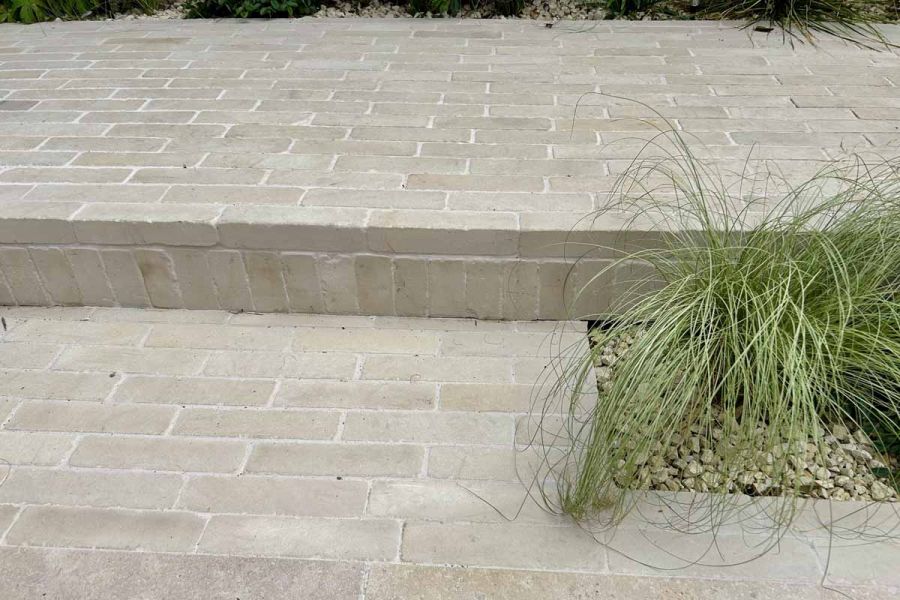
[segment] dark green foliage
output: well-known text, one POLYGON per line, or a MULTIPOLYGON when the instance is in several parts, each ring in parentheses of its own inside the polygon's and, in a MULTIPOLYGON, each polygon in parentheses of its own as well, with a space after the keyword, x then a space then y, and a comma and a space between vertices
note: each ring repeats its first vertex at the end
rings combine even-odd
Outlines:
POLYGON ((662 0, 606 0, 607 18, 612 18, 632 15, 641 11, 645 11, 652 6, 659 3, 662 0))
POLYGON ((708 17, 747 20, 748 26, 763 27, 779 27, 790 38, 812 41, 814 33, 821 33, 859 42, 873 41, 884 43, 884 38, 873 25, 875 21, 874 13, 866 8, 866 2, 854 2, 846 0, 707 0, 701 3, 701 17, 708 17))
POLYGON ((302 17, 313 13, 319 8, 320 2, 313 0, 188 0, 184 6, 187 18, 217 18, 221 17, 246 18, 253 18, 302 17))
POLYGON ((136 10, 147 13, 153 12, 158 6, 158 0, 0 0, 0 22, 15 22, 29 24, 57 19, 70 20, 82 19, 94 16, 107 16, 136 10))
POLYGON ((437 14, 449 14, 454 15, 459 12, 461 5, 459 0, 411 0, 409 6, 412 12, 422 14, 426 13, 437 14))

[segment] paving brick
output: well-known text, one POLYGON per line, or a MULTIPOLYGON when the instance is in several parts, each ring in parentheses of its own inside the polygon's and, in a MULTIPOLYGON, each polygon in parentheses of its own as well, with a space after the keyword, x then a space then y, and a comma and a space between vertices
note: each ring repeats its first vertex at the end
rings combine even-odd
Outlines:
POLYGON ((70 450, 74 441, 74 436, 54 433, 33 433, 0 431, 0 454, 10 465, 39 465, 46 466, 58 464, 70 450))
POLYGON ((324 443, 296 444, 279 444, 256 443, 253 448, 246 469, 247 473, 272 473, 290 475, 385 477, 414 477, 420 473, 425 452, 423 448, 411 445, 324 443))
POLYGON ((512 440, 513 421, 510 417, 503 415, 476 415, 464 413, 353 412, 347 415, 342 438, 349 440, 382 441, 395 441, 427 443, 509 444, 512 440))
POLYGON ((410 522, 405 526, 401 554, 404 561, 437 564, 451 564, 471 566, 551 569, 566 568, 587 572, 604 572, 606 568, 606 549, 587 533, 576 526, 561 527, 532 524, 502 524, 422 523, 410 522))
POLYGON ((241 465, 245 452, 245 444, 235 441, 215 441, 154 437, 122 437, 88 436, 80 440, 73 455, 69 459, 69 464, 82 467, 97 467, 115 469, 133 469, 200 472, 233 472, 241 465))
POLYGON ((315 328, 303 328, 296 332, 293 342, 293 348, 305 352, 327 351, 371 353, 426 354, 436 354, 440 338, 432 332, 414 332, 398 330, 349 329, 315 328))
POLYGON ((510 384, 467 384, 445 383, 440 386, 440 406, 442 410, 453 411, 491 411, 512 412, 523 413, 529 411, 534 398, 534 385, 510 384))
POLYGON ((0 346, 0 364, 9 369, 42 369, 48 367, 60 350, 59 346, 48 344, 40 344, 36 343, 4 341, 0 346))
POLYGON ((136 346, 146 335, 149 330, 147 325, 135 323, 99 323, 84 321, 47 321, 35 319, 30 320, 14 330, 6 334, 5 339, 12 341, 28 341, 45 343, 70 344, 129 346, 136 346))
POLYGON ((269 252, 247 252, 243 254, 253 307, 257 310, 263 312, 287 312, 289 303, 280 259, 277 253, 269 252))
POLYGON ((237 350, 287 350, 293 333, 287 329, 276 329, 249 327, 230 327, 226 328, 202 324, 183 325, 162 324, 154 326, 145 344, 147 347, 194 348, 237 350))
POLYGON ((289 556, 307 558, 351 559, 360 560, 391 560, 396 556, 400 528, 399 523, 392 521, 372 520, 260 517, 214 516, 205 530, 199 546, 201 552, 220 554, 246 554, 272 556, 289 556))
POLYGON ((421 356, 403 357, 401 361, 396 357, 384 355, 370 355, 365 358, 362 374, 363 379, 382 380, 477 382, 503 382, 510 381, 510 364, 507 360, 491 357, 437 357, 421 356))
POLYGON ((127 377, 116 389, 112 399, 116 402, 155 403, 170 404, 194 404, 252 406, 264 405, 268 401, 275 383, 271 381, 259 380, 241 380, 210 378, 173 378, 136 375, 127 377))
MULTIPOLYGON (((105 399, 116 383, 116 379, 109 377, 108 373, 99 374, 28 371, 0 370, 0 396, 35 399, 101 401, 105 399)), ((9 333, 14 333, 20 326, 9 333)))
POLYGON ((220 208, 201 205, 181 205, 111 204, 95 204, 84 207, 72 220, 77 239, 82 243, 132 245, 155 244, 181 246, 206 246, 218 243, 218 234, 212 223, 218 216, 220 208))
POLYGON ((33 402, 25 402, 6 425, 6 429, 36 431, 161 434, 166 430, 173 419, 176 408, 166 406, 111 405, 75 402, 33 402))
POLYGON ((182 486, 181 476, 144 473, 116 473, 85 471, 67 471, 44 469, 17 468, 8 476, 0 490, 0 502, 27 504, 49 504, 75 506, 166 509, 172 506, 182 486))
POLYGON ((170 255, 161 250, 138 249, 133 251, 133 257, 139 270, 142 281, 151 305, 158 308, 183 308, 183 302, 181 294, 170 255))
POLYGON ((357 600, 361 586, 363 566, 358 563, 331 561, 302 561, 294 559, 250 558, 242 557, 84 550, 18 547, 0 549, 0 559, 7 567, 6 576, 0 584, 0 595, 7 597, 38 597, 42 594, 54 598, 74 596, 84 600, 101 600, 109 598, 170 597, 186 598, 198 595, 208 599, 227 600, 237 597, 247 598, 288 596, 314 600, 357 600), (168 574, 165 578, 158 577, 161 572, 168 574))
POLYGON ((261 515, 285 515, 311 517, 346 517, 361 516, 367 500, 368 486, 364 481, 344 481, 290 478, 278 479, 255 476, 229 477, 210 476, 198 476, 189 479, 179 499, 178 507, 194 511, 214 513, 237 513, 261 515))
POLYGON ((470 448, 459 446, 436 446, 429 448, 428 461, 428 473, 429 477, 441 479, 512 481, 518 481, 516 466, 522 455, 512 448, 480 448, 477 453, 472 452, 470 448))
POLYGON ((204 369, 204 374, 216 376, 267 377, 284 377, 304 379, 349 379, 353 377, 357 362, 357 357, 351 354, 337 353, 292 353, 286 354, 271 352, 235 352, 228 351, 212 354, 204 369))
POLYGON ((277 392, 274 402, 276 406, 312 408, 418 409, 426 410, 434 408, 435 398, 435 388, 434 384, 406 382, 398 383, 388 382, 330 381, 284 381, 277 392))
POLYGON ((221 437, 277 438, 313 440, 326 440, 334 437, 338 429, 339 413, 321 411, 257 410, 185 409, 179 413, 178 419, 173 430, 173 434, 221 437))
POLYGON ((53 366, 57 369, 72 371, 128 372, 167 375, 187 375, 199 373, 208 353, 194 350, 146 348, 123 348, 96 346, 83 346, 66 348, 53 366))
POLYGON ((483 522, 502 523, 511 518, 523 523, 563 524, 563 518, 552 514, 528 496, 528 490, 519 483, 467 483, 436 481, 375 481, 372 487, 366 512, 372 516, 400 518, 410 521, 467 522, 483 522))
POLYGON ((71 226, 66 220, 80 208, 78 204, 70 202, 37 202, 30 200, 4 202, 4 219, 0 224, 0 238, 5 243, 70 243, 76 240, 71 226))
POLYGON ((108 280, 116 299, 121 306, 130 307, 138 306, 143 307, 150 306, 150 299, 144 281, 142 273, 134 255, 128 250, 103 249, 100 253, 104 268, 111 276, 108 280))
POLYGON ((12 544, 25 544, 33 546, 100 548, 165 552, 186 552, 192 550, 202 530, 204 521, 196 515, 180 512, 138 511, 112 509, 45 507, 32 506, 25 509, 7 536, 7 541, 12 544))
POLYGON ((36 270, 27 251, 22 248, 9 247, 0 249, 0 269, 5 279, 10 295, 16 303, 23 305, 48 305, 49 301, 43 288, 36 270))
MULTIPOLYGON (((111 306, 115 304, 115 295, 109 281, 110 275, 106 270, 100 252, 92 249, 82 248, 67 248, 64 253, 72 267, 75 281, 81 297, 86 305, 97 306, 111 306)), ((112 276, 118 278, 119 272, 112 271, 112 276)))

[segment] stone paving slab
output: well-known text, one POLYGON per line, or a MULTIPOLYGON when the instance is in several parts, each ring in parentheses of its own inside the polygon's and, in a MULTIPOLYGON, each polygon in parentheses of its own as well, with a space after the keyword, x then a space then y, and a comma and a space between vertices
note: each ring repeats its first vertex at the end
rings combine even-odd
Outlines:
POLYGON ((0 307, 6 329, 0 333, 0 456, 4 478, 0 488, 0 597, 158 597, 162 589, 179 597, 425 598, 659 597, 668 594, 686 598, 745 597, 830 598, 830 584, 864 599, 896 596, 900 545, 894 536, 900 521, 893 507, 862 514, 855 505, 817 505, 819 516, 841 512, 833 536, 810 511, 768 554, 749 562, 765 541, 759 529, 722 528, 712 553, 704 535, 677 535, 634 517, 609 537, 597 538, 530 499, 519 478, 530 480, 535 454, 515 451, 531 404, 533 385, 556 356, 567 356, 573 344, 587 344, 584 324, 312 315, 234 314, 218 311, 162 311, 146 309, 0 307), (862 520, 875 526, 868 538, 853 532, 862 520))
MULTIPOLYGON (((564 241, 616 246, 622 221, 609 215, 567 238, 585 214, 601 206, 618 175, 665 119, 698 142, 697 155, 738 171, 749 154, 792 180, 809 175, 829 159, 855 152, 892 157, 900 134, 900 57, 823 39, 819 47, 785 45, 780 36, 750 36, 725 22, 571 23, 549 29, 533 21, 303 20, 267 21, 122 21, 0 26, 0 304, 121 306, 503 319, 562 319, 589 309, 580 305, 567 312, 561 290, 568 257, 582 255, 585 246, 563 247, 564 241)), ((594 274, 609 254, 596 251, 580 278, 594 274)), ((588 304, 599 311, 615 292, 602 292, 588 304)), ((628 280, 628 274, 610 274, 610 285, 628 280)), ((900 37, 897 27, 885 27, 887 37, 900 37)))

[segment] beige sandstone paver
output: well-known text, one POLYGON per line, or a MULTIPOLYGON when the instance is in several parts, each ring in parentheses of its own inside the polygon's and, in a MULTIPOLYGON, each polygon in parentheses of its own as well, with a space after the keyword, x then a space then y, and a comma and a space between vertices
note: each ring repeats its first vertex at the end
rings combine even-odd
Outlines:
MULTIPOLYGON (((514 422, 525 422, 532 388, 524 380, 584 332, 583 325, 315 315, 234 315, 226 312, 63 308, 0 308, 10 330, 0 335, 0 356, 35 347, 37 359, 8 364, 6 380, 18 383, 2 397, 7 412, 0 428, 0 454, 7 477, 0 487, 0 561, 7 575, 0 583, 0 592, 17 598, 60 589, 75 572, 108 595, 71 583, 73 599, 183 589, 185 597, 215 598, 263 590, 268 598, 287 598, 308 589, 308 597, 431 598, 663 597, 711 598, 774 597, 827 599, 830 593, 822 585, 829 537, 810 512, 771 554, 746 564, 726 566, 728 560, 752 557, 759 532, 748 535, 737 525, 723 529, 712 552, 706 536, 681 536, 632 518, 604 545, 566 519, 550 514, 530 498, 519 478, 530 481, 537 457, 513 450, 514 422), (215 377, 172 374, 170 362, 129 358, 148 349, 231 357, 215 377), (430 366, 416 358, 503 372, 488 383, 458 383, 459 373, 430 366), (85 388, 57 382, 50 375, 96 375, 106 383, 93 398, 81 397, 85 388), (406 368, 410 378, 357 369, 376 357, 406 368), (182 582, 148 581, 153 568, 164 568, 197 581, 195 589, 182 582), (704 564, 680 565, 670 553, 679 551, 704 564), (92 360, 80 366, 60 359, 88 352, 92 360), (203 569, 230 571, 207 586, 203 569), (128 382, 148 380, 160 383, 128 387, 128 382), (518 351, 498 353, 498 341, 518 351), (292 340, 309 343, 287 351, 292 340), (302 582, 291 573, 310 573, 302 582)), ((890 567, 900 559, 900 547, 893 538, 864 546, 847 533, 860 518, 844 511, 825 580, 858 598, 889 598, 897 585, 890 567)), ((881 532, 897 526, 895 510, 867 517, 881 532)), ((524 425, 518 439, 529 439, 524 425)))
MULTIPOLYGON (((730 23, 702 22, 560 24, 550 30, 528 21, 300 20, 249 23, 192 21, 56 23, 36 29, 0 25, 11 51, 0 56, 0 303, 24 305, 87 305, 526 320, 570 318, 560 294, 568 264, 561 242, 581 216, 602 205, 617 176, 665 118, 700 144, 695 153, 724 169, 741 170, 748 156, 793 180, 811 174, 826 160, 856 153, 892 157, 898 131, 898 58, 824 38, 817 47, 785 44, 780 36, 748 35, 730 23)), ((621 223, 603 220, 571 241, 603 244, 621 223)), ((591 302, 602 308, 614 294, 615 276, 591 302)), ((580 267, 586 277, 603 265, 599 258, 580 267)), ((897 27, 885 27, 886 36, 897 38, 897 27)))

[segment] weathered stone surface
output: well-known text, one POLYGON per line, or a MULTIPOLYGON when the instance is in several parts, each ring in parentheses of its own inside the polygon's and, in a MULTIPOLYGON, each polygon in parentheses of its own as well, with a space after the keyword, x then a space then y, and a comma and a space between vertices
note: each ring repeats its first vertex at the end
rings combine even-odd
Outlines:
POLYGON ((5 575, 0 584, 0 596, 8 598, 38 598, 43 596, 60 600, 106 600, 110 598, 130 598, 144 600, 169 597, 187 600, 233 600, 237 598, 332 600, 357 600, 362 577, 362 567, 359 563, 217 556, 176 555, 145 552, 122 552, 58 549, 20 548, 2 548, 0 552, 0 561, 4 566, 5 575))

